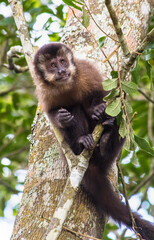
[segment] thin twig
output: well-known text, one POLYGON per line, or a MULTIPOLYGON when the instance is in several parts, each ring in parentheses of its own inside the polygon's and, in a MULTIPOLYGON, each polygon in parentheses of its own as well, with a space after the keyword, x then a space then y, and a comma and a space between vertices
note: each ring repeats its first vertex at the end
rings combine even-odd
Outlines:
POLYGON ((94 18, 89 8, 88 7, 88 6, 84 0, 84 4, 91 18, 97 27, 108 37, 114 41, 118 43, 119 43, 119 41, 113 38, 104 31, 99 25, 94 18))
POLYGON ((105 0, 105 4, 107 8, 113 23, 117 36, 119 40, 120 45, 122 49, 123 53, 125 57, 129 56, 130 53, 129 50, 128 46, 123 33, 119 22, 118 18, 114 9, 111 3, 111 0, 105 0))
POLYGON ((103 62, 104 63, 110 59, 117 51, 119 49, 120 45, 118 45, 115 49, 103 62))
POLYGON ((15 138, 17 137, 24 132, 24 129, 20 128, 19 128, 16 133, 13 137, 13 138, 10 139, 4 144, 0 147, 0 152, 4 149, 15 140, 13 139, 17 139, 15 138))
POLYGON ((4 155, 2 156, 5 157, 9 157, 10 158, 25 151, 29 150, 29 145, 28 144, 26 145, 25 146, 21 148, 11 152, 4 155))
POLYGON ((124 62, 121 67, 122 71, 121 69, 121 78, 124 79, 125 79, 126 76, 128 72, 134 63, 138 55, 138 53, 142 53, 149 44, 153 41, 154 37, 154 27, 147 35, 141 43, 136 49, 130 56, 128 60, 129 61, 124 62))
MULTIPOLYGON (((98 47, 99 47, 98 41, 97 41, 95 37, 90 30, 88 30, 84 25, 84 27, 88 32, 91 36, 98 47)), ((80 22, 80 20, 76 15, 73 9, 73 8, 70 7, 70 9, 71 9, 74 16, 80 23, 83 27, 81 20, 80 22)), ((100 50, 106 59, 107 59, 107 57, 105 53, 101 47, 100 50)), ((107 60, 112 70, 114 70, 114 69, 109 60, 107 60)))
POLYGON ((150 181, 146 184, 145 189, 145 191, 141 199, 141 201, 139 207, 136 209, 139 210, 141 208, 142 204, 146 199, 147 195, 147 192, 151 184, 151 181, 150 181))
POLYGON ((117 162, 117 165, 119 173, 121 180, 121 181, 123 188, 124 195, 126 203, 126 205, 128 209, 131 219, 132 223, 132 228, 134 231, 136 235, 137 236, 138 236, 140 240, 142 240, 142 238, 140 234, 136 231, 136 223, 132 213, 131 210, 128 200, 126 186, 124 180, 123 175, 119 162, 117 162))
POLYGON ((129 198, 133 195, 137 193, 143 186, 153 178, 154 174, 153 170, 149 175, 144 178, 142 182, 139 183, 136 187, 136 189, 135 187, 129 195, 128 198, 129 198))
POLYGON ((130 120, 130 124, 132 122, 134 118, 137 114, 137 112, 134 112, 134 113, 130 120))
POLYGON ((6 188, 13 193, 16 194, 20 193, 22 191, 19 191, 15 189, 9 184, 4 180, 1 178, 0 179, 0 185, 4 186, 6 188))
POLYGON ((102 240, 88 235, 82 234, 78 232, 74 231, 71 229, 63 226, 63 230, 64 229, 75 234, 76 236, 80 236, 86 238, 96 240, 102 240))
POLYGON ((148 96, 139 88, 138 87, 138 91, 150 102, 154 104, 154 100, 153 100, 148 96))

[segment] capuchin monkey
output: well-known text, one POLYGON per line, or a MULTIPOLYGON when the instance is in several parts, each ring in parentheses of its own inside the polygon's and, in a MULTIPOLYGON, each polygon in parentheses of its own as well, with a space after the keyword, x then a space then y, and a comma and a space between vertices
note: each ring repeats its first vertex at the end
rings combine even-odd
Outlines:
MULTIPOLYGON (((108 116, 105 112, 105 103, 103 99, 108 93, 103 90, 102 81, 103 81, 102 77, 94 65, 85 60, 81 60, 74 58, 72 51, 66 45, 59 43, 49 43, 40 48, 35 55, 34 61, 36 93, 39 101, 51 122, 57 127, 61 129, 65 139, 74 153, 74 154, 79 155, 84 148, 91 150, 94 145, 94 141, 92 137, 92 132, 97 124, 100 123, 105 127, 99 142, 95 148, 92 156, 90 160, 89 165, 82 182, 83 188, 95 205, 97 210, 113 218, 116 222, 125 224, 128 228, 132 228, 132 223, 128 208, 119 198, 113 190, 112 186, 107 176, 111 166, 121 152, 124 141, 119 135, 118 130, 119 129, 115 118, 108 116)), ((140 218, 140 217, 137 213, 133 212, 133 214, 136 224, 136 231, 141 234, 142 238, 148 240, 154 240, 154 227, 151 223, 140 218)))

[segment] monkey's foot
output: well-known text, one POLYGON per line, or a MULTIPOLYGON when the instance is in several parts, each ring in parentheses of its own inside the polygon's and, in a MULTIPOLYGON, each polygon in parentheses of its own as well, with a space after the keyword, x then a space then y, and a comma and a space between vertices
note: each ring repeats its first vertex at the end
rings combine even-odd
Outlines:
POLYGON ((79 139, 79 143, 83 144, 84 147, 89 150, 92 150, 94 146, 94 142, 93 138, 91 134, 87 134, 89 135, 81 136, 79 139))

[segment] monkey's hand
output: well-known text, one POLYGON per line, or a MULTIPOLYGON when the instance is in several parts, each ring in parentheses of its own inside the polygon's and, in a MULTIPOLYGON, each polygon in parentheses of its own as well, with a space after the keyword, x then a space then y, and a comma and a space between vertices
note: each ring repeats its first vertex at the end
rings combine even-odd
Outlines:
POLYGON ((108 116, 106 120, 103 122, 103 126, 111 126, 111 127, 115 125, 115 122, 116 118, 114 117, 108 116))
POLYGON ((86 149, 91 150, 94 148, 94 142, 93 138, 91 134, 89 134, 87 135, 81 136, 78 141, 79 143, 83 145, 86 149))
POLYGON ((75 121, 74 122, 74 117, 70 112, 65 109, 59 109, 58 111, 57 118, 59 122, 63 128, 65 127, 69 127, 73 125, 75 121))
POLYGON ((97 105, 93 108, 91 116, 93 120, 99 121, 103 121, 104 119, 105 112, 106 106, 106 104, 104 103, 100 103, 102 104, 97 105))

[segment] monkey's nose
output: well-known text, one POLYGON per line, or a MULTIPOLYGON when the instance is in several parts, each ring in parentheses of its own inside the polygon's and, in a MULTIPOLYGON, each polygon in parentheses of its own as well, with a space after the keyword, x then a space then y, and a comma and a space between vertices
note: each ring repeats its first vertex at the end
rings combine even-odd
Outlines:
POLYGON ((64 75, 66 72, 67 71, 63 69, 59 69, 58 72, 59 75, 64 75))

